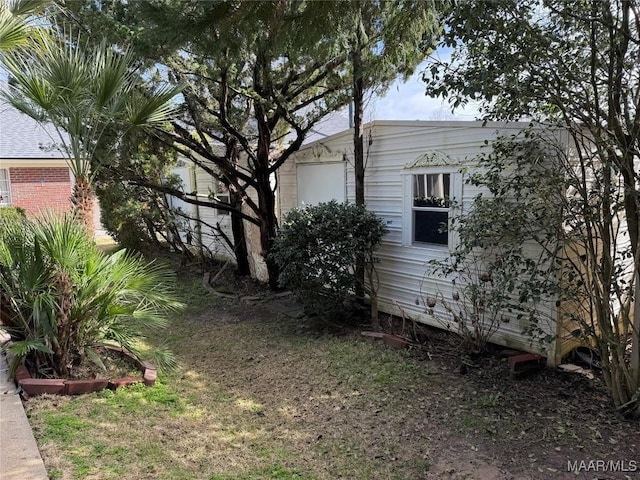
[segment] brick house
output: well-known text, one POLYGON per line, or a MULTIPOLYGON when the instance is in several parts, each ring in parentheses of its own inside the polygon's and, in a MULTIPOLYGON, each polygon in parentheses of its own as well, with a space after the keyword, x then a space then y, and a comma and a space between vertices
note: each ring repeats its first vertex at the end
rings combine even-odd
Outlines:
POLYGON ((61 212, 69 210, 72 206, 70 200, 73 178, 64 155, 59 149, 53 147, 57 132, 51 127, 44 127, 4 102, 0 102, 0 206, 15 206, 23 208, 30 217, 42 211, 50 210, 61 212))

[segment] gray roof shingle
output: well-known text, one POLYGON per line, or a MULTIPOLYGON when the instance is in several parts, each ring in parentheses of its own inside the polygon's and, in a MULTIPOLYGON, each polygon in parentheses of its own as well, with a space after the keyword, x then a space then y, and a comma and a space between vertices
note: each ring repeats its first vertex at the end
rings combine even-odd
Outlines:
POLYGON ((0 99, 0 159, 62 159, 67 158, 62 151, 54 146, 54 141, 58 136, 52 125, 43 126, 30 117, 19 111, 5 101, 0 99))
POLYGON ((310 131, 302 144, 305 145, 343 131, 350 128, 349 113, 343 109, 329 114, 318 122, 310 131))

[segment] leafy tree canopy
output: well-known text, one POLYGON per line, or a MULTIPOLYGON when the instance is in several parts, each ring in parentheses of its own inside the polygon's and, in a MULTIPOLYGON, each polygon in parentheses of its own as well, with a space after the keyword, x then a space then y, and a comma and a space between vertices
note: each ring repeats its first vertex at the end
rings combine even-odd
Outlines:
POLYGON ((484 119, 504 120, 531 119, 558 127, 570 140, 570 152, 567 156, 558 155, 566 195, 562 204, 548 207, 562 210, 565 233, 569 233, 564 247, 578 253, 567 259, 591 301, 587 319, 597 323, 583 331, 597 345, 604 363, 605 378, 617 407, 640 416, 638 405, 640 394, 640 318, 638 278, 640 263, 640 198, 637 188, 640 171, 640 5, 637 0, 498 0, 483 3, 465 2, 459 3, 447 20, 448 28, 441 46, 453 49, 451 62, 435 62, 424 76, 430 94, 449 97, 454 108, 474 99, 481 101, 484 119), (630 302, 635 299, 635 314, 631 314, 630 302), (633 347, 627 351, 627 341, 631 336, 633 347))

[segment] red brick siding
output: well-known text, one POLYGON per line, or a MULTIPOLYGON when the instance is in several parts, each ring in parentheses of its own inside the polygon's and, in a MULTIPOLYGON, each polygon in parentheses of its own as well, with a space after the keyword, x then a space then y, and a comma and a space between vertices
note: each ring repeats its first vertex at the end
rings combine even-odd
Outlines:
POLYGON ((71 209, 70 195, 72 187, 68 167, 16 167, 9 170, 12 205, 24 208, 27 214, 34 215, 42 211, 52 210, 60 212, 71 209))

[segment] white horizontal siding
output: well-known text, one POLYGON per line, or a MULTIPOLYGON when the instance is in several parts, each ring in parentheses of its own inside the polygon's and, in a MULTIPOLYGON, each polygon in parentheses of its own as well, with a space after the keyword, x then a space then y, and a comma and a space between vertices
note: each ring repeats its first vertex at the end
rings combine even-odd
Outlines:
MULTIPOLYGON (((368 209, 377 213, 387 224, 388 232, 376 254, 378 261, 376 267, 379 279, 378 297, 381 311, 398 314, 398 304, 419 321, 436 326, 442 326, 425 312, 423 297, 439 292, 449 299, 453 293, 451 282, 445 279, 425 276, 427 262, 434 259, 443 260, 450 256, 447 247, 434 246, 430 247, 403 246, 403 169, 425 153, 438 152, 450 158, 457 172, 462 166, 473 168, 473 159, 482 153, 491 151, 484 141, 489 143, 499 135, 514 134, 526 126, 515 124, 490 124, 483 128, 481 122, 374 122, 365 128, 366 171, 365 176, 365 201, 368 209)), ((348 201, 353 202, 355 197, 352 134, 348 131, 322 140, 321 145, 310 144, 297 153, 289 164, 279 172, 281 211, 283 215, 297 203, 295 180, 296 164, 305 162, 332 161, 341 156, 347 160, 346 188, 348 201)), ((522 325, 513 320, 504 324, 494 338, 497 343, 537 351, 530 343, 529 338, 522 334, 522 325)), ((463 212, 470 209, 474 199, 483 190, 463 182, 460 201, 463 212)), ((549 333, 555 332, 555 325, 549 325, 549 333)), ((553 310, 550 306, 545 313, 553 315, 553 310)))
MULTIPOLYGON (((230 219, 230 215, 221 214, 217 209, 200 205, 190 204, 171 197, 173 206, 178 206, 193 219, 187 222, 181 234, 182 240, 186 241, 186 231, 190 230, 192 239, 192 243, 214 255, 232 259, 236 259, 233 252, 213 229, 219 224, 222 230, 229 238, 233 239, 230 219), (205 223, 198 225, 198 219, 205 223)), ((216 179, 200 167, 191 164, 184 167, 177 167, 172 171, 182 178, 184 191, 195 194, 198 201, 210 201, 209 194, 218 192, 218 185, 216 179)))
MULTIPOLYGON (((503 324, 500 329, 494 333, 492 340, 494 343, 508 347, 540 354, 545 356, 549 359, 553 358, 553 353, 552 349, 547 349, 542 345, 530 342, 528 337, 518 332, 510 331, 506 326, 510 324, 503 324)), ((384 301, 379 301, 379 310, 383 312, 399 316, 404 313, 410 319, 423 324, 439 328, 446 328, 441 321, 426 313, 420 311, 402 307, 403 311, 401 313, 397 303, 388 303, 384 301)), ((451 325, 451 330, 455 332, 455 326, 451 325)))
MULTIPOLYGON (((201 238, 202 246, 208 250, 214 255, 232 259, 235 259, 233 252, 222 238, 221 239, 213 227, 220 226, 221 230, 233 241, 233 237, 231 226, 230 215, 221 212, 214 208, 203 206, 198 206, 198 218, 210 226, 202 225, 200 234, 201 238)), ((209 195, 219 193, 220 189, 215 178, 201 168, 195 167, 195 174, 197 194, 199 199, 205 201, 210 201, 209 195)))

